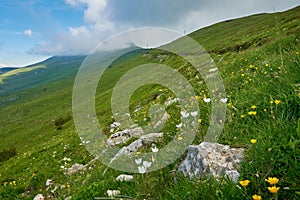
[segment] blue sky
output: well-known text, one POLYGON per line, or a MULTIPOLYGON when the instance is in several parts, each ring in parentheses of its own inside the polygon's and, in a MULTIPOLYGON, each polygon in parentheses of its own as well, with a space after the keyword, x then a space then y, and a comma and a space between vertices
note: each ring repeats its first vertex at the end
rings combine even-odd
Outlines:
POLYGON ((0 66, 23 66, 40 61, 48 57, 55 55, 63 55, 86 54, 96 46, 100 42, 109 37, 122 31, 143 27, 160 27, 172 29, 182 33, 185 31, 188 33, 208 25, 231 18, 235 18, 261 12, 273 12, 274 6, 277 11, 282 11, 300 5, 300 0, 265 0, 261 1, 253 0, 26 0, 0 0, 0 66))

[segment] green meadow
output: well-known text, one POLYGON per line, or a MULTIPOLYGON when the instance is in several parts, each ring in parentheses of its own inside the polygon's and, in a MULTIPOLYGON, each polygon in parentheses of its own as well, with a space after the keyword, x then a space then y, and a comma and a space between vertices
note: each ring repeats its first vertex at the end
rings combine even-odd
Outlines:
MULTIPOLYGON (((0 75, 0 199, 32 199, 38 194, 42 194, 48 199, 64 199, 70 196, 74 199, 108 199, 107 190, 119 190, 120 194, 114 198, 134 199, 254 199, 253 195, 258 195, 265 199, 300 199, 300 6, 285 12, 255 15, 238 19, 229 20, 192 32, 189 36, 201 44, 213 59, 223 80, 226 91, 226 119, 223 132, 217 142, 234 147, 241 147, 245 149, 245 157, 239 170, 241 174, 240 181, 249 180, 249 185, 232 182, 225 177, 217 180, 211 177, 190 180, 177 171, 179 165, 185 158, 185 153, 173 163, 162 169, 144 174, 133 174, 133 180, 129 182, 119 182, 115 178, 123 172, 108 168, 99 161, 89 162, 95 158, 87 151, 76 130, 72 114, 72 96, 74 81, 78 70, 85 56, 57 56, 28 67, 7 72, 0 75), (66 168, 70 168, 75 163, 88 164, 88 169, 71 175, 66 174, 66 168), (279 179, 278 183, 272 185, 279 190, 273 193, 267 188, 272 186, 266 181, 271 176, 279 179), (48 178, 54 182, 49 188, 45 187, 48 178)), ((99 82, 95 99, 95 106, 98 120, 105 134, 109 136, 109 126, 114 120, 111 108, 111 99, 113 90, 119 79, 128 71, 142 64, 155 63, 167 65, 181 73, 193 88, 200 112, 198 133, 191 144, 198 144, 202 142, 209 125, 211 104, 202 100, 211 96, 203 78, 192 65, 181 57, 156 49, 138 49, 121 57, 110 65, 105 71, 99 82)), ((149 108, 156 104, 162 104, 176 97, 172 91, 165 87, 155 84, 147 84, 135 90, 130 100, 129 110, 133 121, 141 126, 153 123, 149 117, 149 108)), ((176 139, 177 124, 180 123, 180 107, 175 103, 166 108, 167 113, 171 116, 162 129, 164 136, 161 142, 156 144, 159 149, 168 144, 171 139, 176 139)), ((137 153, 143 153, 148 151, 150 147, 143 147, 137 153)), ((183 48, 176 40, 172 45, 183 48)))

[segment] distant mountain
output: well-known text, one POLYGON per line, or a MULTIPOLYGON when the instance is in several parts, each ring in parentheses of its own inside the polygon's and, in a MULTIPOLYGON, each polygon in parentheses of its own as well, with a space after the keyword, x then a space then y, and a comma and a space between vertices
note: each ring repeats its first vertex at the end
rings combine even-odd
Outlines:
POLYGON ((0 68, 0 75, 4 73, 9 72, 9 71, 17 69, 18 68, 12 67, 2 67, 4 68, 0 68))
POLYGON ((31 65, 27 66, 23 68, 0 68, 0 79, 2 77, 2 81, 0 80, 0 94, 5 96, 10 94, 10 93, 19 91, 27 88, 36 86, 42 84, 46 84, 50 82, 54 82, 60 79, 69 79, 74 78, 79 67, 82 61, 84 60, 85 56, 54 56, 44 61, 31 65))

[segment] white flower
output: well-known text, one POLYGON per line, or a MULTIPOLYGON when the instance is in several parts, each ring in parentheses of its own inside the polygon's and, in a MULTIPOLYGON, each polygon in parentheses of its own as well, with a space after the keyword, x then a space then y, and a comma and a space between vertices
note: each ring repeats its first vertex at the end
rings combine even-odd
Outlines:
POLYGON ((109 197, 114 197, 120 194, 120 191, 118 190, 107 190, 107 193, 109 197))
POLYGON ((69 161, 70 163, 71 159, 69 158, 64 157, 62 160, 63 161, 69 161))
POLYGON ((145 168, 149 168, 150 167, 152 163, 147 161, 143 161, 143 165, 145 168))
POLYGON ((181 113, 182 117, 186 118, 189 117, 189 113, 188 113, 184 111, 179 112, 181 113))
POLYGON ((53 184, 52 180, 51 179, 47 179, 46 184, 46 186, 49 186, 53 184))
POLYGON ((228 100, 228 98, 223 98, 219 100, 223 103, 226 103, 228 100))
POLYGON ((159 150, 156 146, 155 147, 151 147, 152 152, 157 153, 159 150))
POLYGON ((143 174, 146 173, 147 169, 143 166, 139 166, 138 169, 139 173, 143 174))
POLYGON ((204 100, 203 98, 204 102, 208 103, 212 100, 209 98, 204 98, 204 100))
POLYGON ((135 159, 135 163, 138 165, 142 163, 142 158, 138 159, 135 159))
POLYGON ((116 180, 121 181, 129 181, 133 179, 133 176, 131 175, 122 174, 120 175, 116 178, 116 180))
POLYGON ((193 111, 195 112, 191 112, 191 116, 196 117, 198 115, 198 111, 193 111))
POLYGON ((59 188, 56 186, 52 191, 51 189, 51 193, 55 193, 55 191, 59 188))
POLYGON ((179 124, 175 126, 178 128, 181 128, 182 127, 182 123, 179 124))

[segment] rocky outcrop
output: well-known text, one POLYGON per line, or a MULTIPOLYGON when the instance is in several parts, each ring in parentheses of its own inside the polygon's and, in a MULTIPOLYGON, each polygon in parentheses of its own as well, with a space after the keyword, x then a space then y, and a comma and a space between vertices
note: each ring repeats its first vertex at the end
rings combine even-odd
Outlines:
POLYGON ((138 127, 137 128, 131 129, 126 129, 122 131, 117 132, 113 134, 108 138, 107 142, 109 146, 113 146, 125 143, 129 140, 134 137, 139 137, 144 133, 142 128, 138 127))
POLYGON ((243 148, 230 148, 228 145, 224 145, 216 143, 203 142, 196 146, 190 144, 188 151, 186 159, 182 162, 178 169, 178 171, 183 173, 184 175, 189 177, 190 179, 195 178, 200 178, 203 176, 213 176, 217 178, 222 176, 226 176, 233 181, 237 182, 240 176, 237 170, 241 161, 243 157, 243 148))

